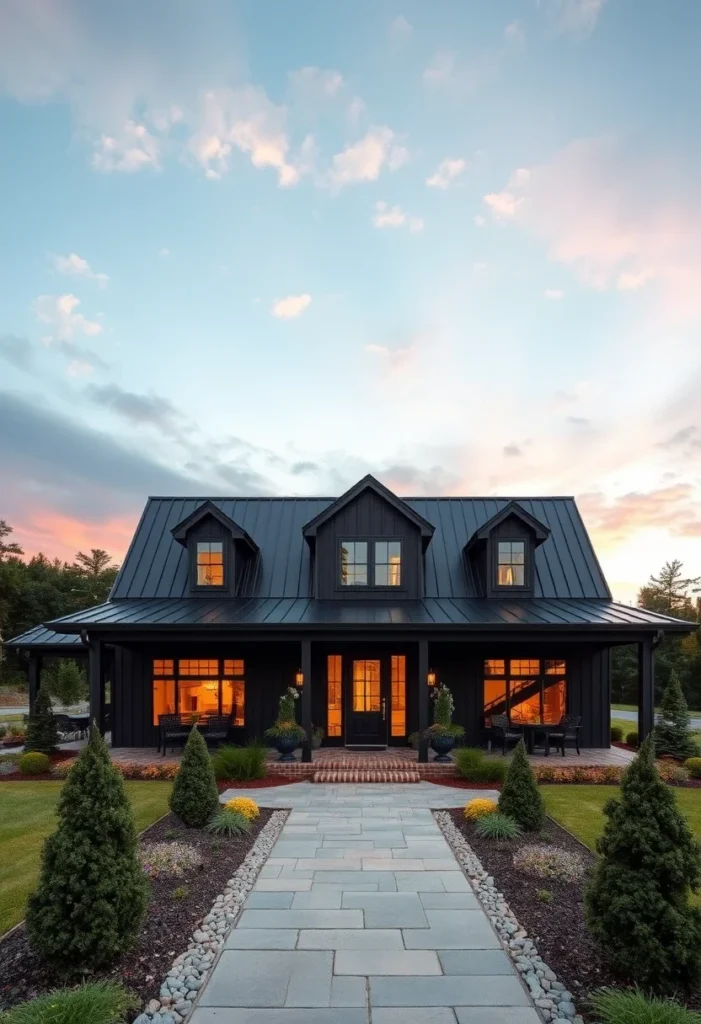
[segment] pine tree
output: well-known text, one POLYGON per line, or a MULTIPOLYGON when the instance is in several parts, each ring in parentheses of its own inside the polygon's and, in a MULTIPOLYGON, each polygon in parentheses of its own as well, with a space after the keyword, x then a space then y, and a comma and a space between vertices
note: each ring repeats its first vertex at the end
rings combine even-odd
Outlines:
POLYGON ((507 771, 502 791, 499 798, 499 810, 516 820, 521 827, 528 831, 535 831, 542 827, 545 817, 544 802, 528 758, 522 738, 517 745, 507 771))
POLYGON ((682 690, 678 675, 673 670, 663 694, 654 731, 655 748, 658 754, 668 754, 683 759, 694 756, 699 752, 692 735, 689 721, 688 706, 682 690))
POLYGON ((204 739, 195 725, 191 731, 185 747, 179 771, 176 777, 170 799, 170 809, 187 827, 204 827, 220 808, 218 790, 213 765, 204 739))
POLYGON ((136 941, 147 906, 149 887, 137 857, 137 837, 133 814, 120 774, 110 761, 109 752, 97 728, 93 724, 88 744, 80 754, 63 788, 58 806, 59 828, 45 843, 38 887, 29 899, 26 923, 30 946, 57 969, 68 974, 110 965, 136 941))
POLYGON ((28 717, 25 747, 26 752, 40 752, 48 755, 56 750, 59 739, 57 727, 53 712, 48 688, 41 686, 28 717))
POLYGON ((701 849, 695 840, 686 819, 677 807, 673 790, 662 782, 654 762, 654 740, 649 736, 623 778, 620 799, 609 800, 603 809, 607 820, 597 847, 600 857, 586 895, 586 917, 588 930, 601 949, 612 968, 623 978, 644 987, 664 992, 691 985, 701 976, 701 910, 689 904, 689 893, 698 891, 701 880, 701 849))

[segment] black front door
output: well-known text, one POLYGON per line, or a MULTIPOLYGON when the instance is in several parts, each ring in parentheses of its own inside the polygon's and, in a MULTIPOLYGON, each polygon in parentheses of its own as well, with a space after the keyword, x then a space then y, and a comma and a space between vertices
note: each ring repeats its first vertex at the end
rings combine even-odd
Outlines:
POLYGON ((345 688, 347 694, 346 733, 345 741, 347 746, 386 746, 388 736, 386 680, 387 676, 385 658, 374 658, 356 659, 348 659, 348 677, 345 688))

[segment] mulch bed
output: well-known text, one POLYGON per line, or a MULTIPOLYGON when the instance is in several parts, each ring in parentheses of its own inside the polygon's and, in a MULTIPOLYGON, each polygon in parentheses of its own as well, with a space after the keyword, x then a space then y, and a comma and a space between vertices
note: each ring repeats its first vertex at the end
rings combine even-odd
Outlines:
MULTIPOLYGON (((152 998, 157 998, 162 981, 174 958, 187 948, 192 933, 210 910, 217 895, 224 891, 226 884, 247 854, 260 830, 270 818, 271 810, 262 809, 248 836, 217 840, 204 830, 186 828, 171 814, 157 822, 141 835, 142 842, 180 841, 196 846, 203 859, 202 867, 187 871, 180 877, 157 877, 151 879, 151 894, 145 922, 137 946, 115 963, 111 970, 99 972, 92 977, 120 980, 146 1003, 152 998)), ((24 926, 21 925, 0 942, 0 1010, 37 996, 62 983, 29 947, 24 926)))
POLYGON ((449 786, 454 788, 474 790, 493 790, 500 791, 504 783, 498 782, 474 782, 466 780, 456 776, 441 776, 435 778, 428 778, 425 780, 443 786, 449 786))
POLYGON ((260 789, 293 784, 303 780, 288 776, 268 776, 262 779, 243 781, 232 781, 220 780, 218 783, 219 791, 223 792, 229 789, 260 789))

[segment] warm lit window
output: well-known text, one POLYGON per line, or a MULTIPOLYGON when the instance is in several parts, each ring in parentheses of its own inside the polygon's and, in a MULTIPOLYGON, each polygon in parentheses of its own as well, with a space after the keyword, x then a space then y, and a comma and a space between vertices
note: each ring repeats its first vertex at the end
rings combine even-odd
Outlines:
POLYGON ((503 659, 492 659, 490 660, 486 660, 484 664, 484 674, 490 676, 505 676, 505 663, 503 659))
POLYGON ((219 715, 219 680, 187 679, 181 678, 178 685, 179 701, 179 712, 184 716, 198 716, 219 715))
POLYGON ((217 676, 219 673, 219 663, 218 659, 180 659, 178 663, 178 672, 180 676, 217 676))
POLYGON ((231 716, 232 726, 239 727, 243 727, 245 723, 245 683, 243 679, 222 680, 222 715, 231 716))
POLYGON ((176 711, 175 700, 175 679, 153 679, 153 725, 159 725, 159 716, 163 715, 174 714, 176 711))
POLYGON ((545 660, 545 673, 555 675, 564 675, 566 672, 566 661, 550 660, 545 660))
POLYGON ((540 672, 540 661, 537 659, 512 659, 510 662, 510 675, 538 675, 540 672))
POLYGON ((519 679, 510 681, 509 700, 510 718, 513 723, 520 723, 537 722, 541 720, 541 681, 537 679, 519 679))
POLYGON ((341 548, 341 585, 346 586, 365 586, 368 582, 368 545, 366 541, 342 541, 341 548))
POLYGON ((498 541, 498 550, 497 583, 500 586, 525 586, 525 541, 498 541))
POLYGON ((499 679, 489 678, 484 680, 484 714, 489 717, 494 714, 504 714, 506 711, 506 679, 499 679))
POLYGON ((374 547, 375 568, 374 579, 375 586, 401 586, 401 541, 376 541, 374 547))
POLYGON ((327 660, 327 737, 341 737, 342 733, 342 655, 328 655, 327 660))
POLYGON ((355 660, 353 664, 353 711, 358 712, 379 712, 381 709, 380 660, 355 660))
POLYGON ((391 656, 391 736, 396 737, 402 737, 406 735, 406 656, 391 656))
POLYGON ((154 659, 153 664, 153 674, 156 676, 172 676, 174 672, 173 664, 173 660, 167 659, 154 659))
POLYGON ((242 660, 224 659, 224 675, 229 676, 244 676, 244 661, 242 660))
POLYGON ((224 545, 222 541, 205 541, 196 543, 196 554, 197 586, 224 586, 224 545))

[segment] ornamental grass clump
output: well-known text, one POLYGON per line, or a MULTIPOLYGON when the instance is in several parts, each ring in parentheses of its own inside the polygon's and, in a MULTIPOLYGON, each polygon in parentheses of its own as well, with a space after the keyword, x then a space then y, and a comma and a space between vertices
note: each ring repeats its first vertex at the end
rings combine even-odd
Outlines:
POLYGON ((654 740, 649 736, 623 777, 619 799, 611 799, 603 808, 607 820, 596 850, 600 855, 585 900, 587 928, 611 967, 620 976, 654 992, 669 993, 693 985, 701 976, 701 909, 690 905, 689 894, 698 892, 701 881, 701 851, 684 816, 677 807, 673 790, 662 781, 654 761, 654 740))
POLYGON ((152 877, 166 876, 181 877, 185 871, 200 867, 203 862, 202 856, 196 848, 190 844, 178 842, 145 843, 139 850, 139 858, 145 875, 152 877))
POLYGON ((647 995, 638 990, 619 990, 611 988, 605 988, 593 993, 588 1000, 590 1007, 600 1024, 701 1024, 701 1013, 689 1009, 675 1001, 647 995))
POLYGON ((672 670, 668 683, 663 693, 653 733, 657 755, 665 754, 682 759, 693 757, 699 753, 698 745, 693 737, 689 719, 688 707, 678 675, 672 670))
POLYGON ((524 846, 515 852, 512 859, 514 868, 525 873, 542 878, 551 878, 569 882, 574 882, 582 878, 586 870, 586 865, 583 857, 579 854, 547 845, 533 844, 524 846))
POLYGON ((251 823, 248 817, 240 811, 229 809, 225 808, 214 816, 207 826, 208 831, 217 836, 222 836, 229 837, 246 834, 251 831, 251 823))
POLYGON ((455 751, 453 757, 458 774, 468 781, 484 783, 502 783, 505 777, 507 766, 504 759, 487 758, 482 750, 477 748, 461 747, 455 751))
POLYGON ((103 981, 83 984, 78 987, 54 990, 29 1002, 19 1004, 4 1013, 0 1013, 0 1024, 122 1024, 126 1021, 128 1012, 139 1008, 139 1000, 119 983, 103 981))
POLYGON ((499 810, 511 817, 526 831, 538 831, 545 821, 545 809, 543 799, 527 756, 525 745, 522 738, 517 745, 507 771, 502 791, 499 798, 499 810))
POLYGON ((250 822, 257 819, 260 813, 258 805, 253 799, 246 797, 235 797, 226 802, 225 807, 228 810, 241 812, 250 822))
POLYGON ((496 801, 485 798, 475 798, 466 804, 464 810, 464 817, 469 820, 476 820, 481 817, 498 812, 498 806, 496 801))
POLYGON ((28 717, 25 741, 25 752, 34 751, 49 755, 56 750, 59 740, 58 730, 52 707, 50 695, 47 688, 41 686, 28 717))
POLYGON ((188 737, 178 773, 175 779, 169 802, 170 809, 187 827, 204 827, 220 807, 218 790, 212 762, 204 739, 197 728, 193 726, 188 737))
POLYGON ((478 818, 475 824, 475 832, 481 838, 489 839, 497 841, 504 841, 519 838, 523 833, 521 826, 509 816, 498 811, 478 818))
POLYGON ((265 746, 256 740, 252 740, 245 746, 223 745, 217 749, 212 758, 214 767, 215 775, 218 780, 247 781, 262 779, 265 775, 266 753, 265 746))
POLYGON ((28 902, 26 925, 31 948, 62 973, 78 973, 113 964, 119 955, 132 947, 138 936, 147 906, 149 887, 138 860, 136 831, 133 813, 121 777, 111 763, 108 750, 97 728, 93 725, 88 743, 79 756, 62 790, 58 806, 58 828, 44 844, 39 882, 28 902))

